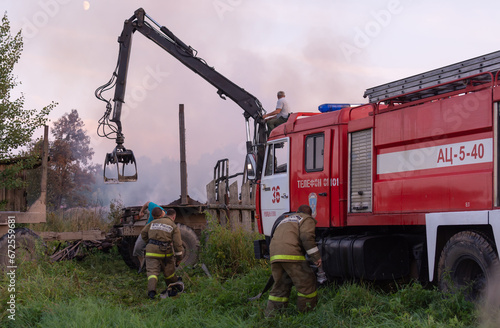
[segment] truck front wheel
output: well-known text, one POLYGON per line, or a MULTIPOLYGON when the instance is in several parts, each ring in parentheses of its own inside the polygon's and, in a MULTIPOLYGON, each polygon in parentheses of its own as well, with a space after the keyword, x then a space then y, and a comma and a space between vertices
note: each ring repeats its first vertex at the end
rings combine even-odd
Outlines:
POLYGON ((492 277, 492 273, 499 265, 499 260, 492 245, 487 238, 476 232, 470 231, 463 231, 452 236, 446 244, 441 254, 438 266, 438 272, 439 286, 442 291, 451 292, 460 290, 465 293, 467 299, 476 301, 485 289, 487 283, 492 277))

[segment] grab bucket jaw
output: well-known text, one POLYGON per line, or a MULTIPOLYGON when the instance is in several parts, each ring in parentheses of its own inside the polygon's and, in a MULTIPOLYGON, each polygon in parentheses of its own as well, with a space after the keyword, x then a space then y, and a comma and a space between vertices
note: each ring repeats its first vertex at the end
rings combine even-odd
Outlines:
POLYGON ((104 183, 133 182, 137 181, 137 167, 135 157, 132 151, 127 149, 122 146, 117 146, 112 153, 107 153, 105 159, 103 175, 104 175, 104 183), (109 168, 116 165, 116 169, 117 175, 112 177, 106 176, 106 168, 109 168), (127 169, 127 175, 125 171, 126 166, 128 168, 132 167, 133 170, 130 175, 127 169))

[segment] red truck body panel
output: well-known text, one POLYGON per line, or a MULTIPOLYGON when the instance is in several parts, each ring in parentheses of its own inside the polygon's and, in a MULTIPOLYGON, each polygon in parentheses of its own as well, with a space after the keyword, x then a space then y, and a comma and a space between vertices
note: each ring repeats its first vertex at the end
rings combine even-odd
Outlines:
POLYGON ((475 89, 470 93, 454 93, 442 98, 403 104, 387 105, 379 103, 346 108, 322 114, 300 113, 292 114, 287 122, 272 131, 270 141, 288 136, 290 150, 289 169, 290 191, 290 210, 314 200, 317 227, 334 227, 376 225, 425 225, 425 213, 431 212, 493 209, 493 88, 489 85, 479 90, 475 89), (349 134, 371 129, 371 184, 372 188, 371 211, 355 214, 349 207, 349 134), (322 170, 305 172, 305 138, 316 134, 324 135, 324 166, 322 170))

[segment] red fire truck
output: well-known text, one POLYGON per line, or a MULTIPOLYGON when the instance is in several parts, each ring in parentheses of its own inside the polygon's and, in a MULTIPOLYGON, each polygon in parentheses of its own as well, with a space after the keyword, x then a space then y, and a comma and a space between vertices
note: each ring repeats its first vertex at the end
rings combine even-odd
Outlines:
MULTIPOLYGON (((499 153, 500 51, 365 90, 370 103, 359 106, 344 104, 326 104, 319 107, 320 113, 292 113, 287 121, 272 131, 268 141, 257 196, 257 220, 260 231, 268 239, 275 219, 285 212, 296 210, 302 204, 309 204, 317 221, 317 241, 323 257, 323 268, 329 279, 348 278, 383 280, 410 277, 426 282, 437 282, 444 291, 454 286, 466 287, 472 297, 476 297, 492 277, 494 268, 499 266, 496 238, 500 238, 499 153)), ((264 256, 266 243, 256 243, 256 256, 264 256)))

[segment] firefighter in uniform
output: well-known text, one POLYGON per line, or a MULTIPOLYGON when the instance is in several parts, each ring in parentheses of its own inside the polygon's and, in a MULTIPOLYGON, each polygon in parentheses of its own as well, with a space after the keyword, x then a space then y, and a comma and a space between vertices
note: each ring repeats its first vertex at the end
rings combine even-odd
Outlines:
POLYGON ((307 205, 301 205, 296 213, 288 213, 280 217, 276 222, 271 235, 270 252, 272 274, 274 281, 273 287, 269 294, 268 304, 265 312, 266 316, 272 316, 274 313, 287 307, 292 286, 294 284, 298 293, 297 302, 297 309, 301 312, 306 312, 311 310, 316 306, 317 302, 316 277, 305 258, 306 253, 315 264, 320 268, 322 262, 319 250, 315 242, 315 229, 317 221, 311 216, 312 212, 311 208, 307 205))
POLYGON ((141 232, 142 239, 147 243, 145 256, 146 260, 146 266, 148 281, 148 296, 152 299, 155 297, 158 280, 158 276, 163 272, 167 287, 171 284, 175 283, 181 279, 176 276, 175 271, 176 265, 179 264, 183 256, 183 249, 180 230, 175 223, 176 212, 172 209, 168 209, 164 218, 165 213, 161 208, 157 207, 152 210, 153 221, 146 225, 141 232))

